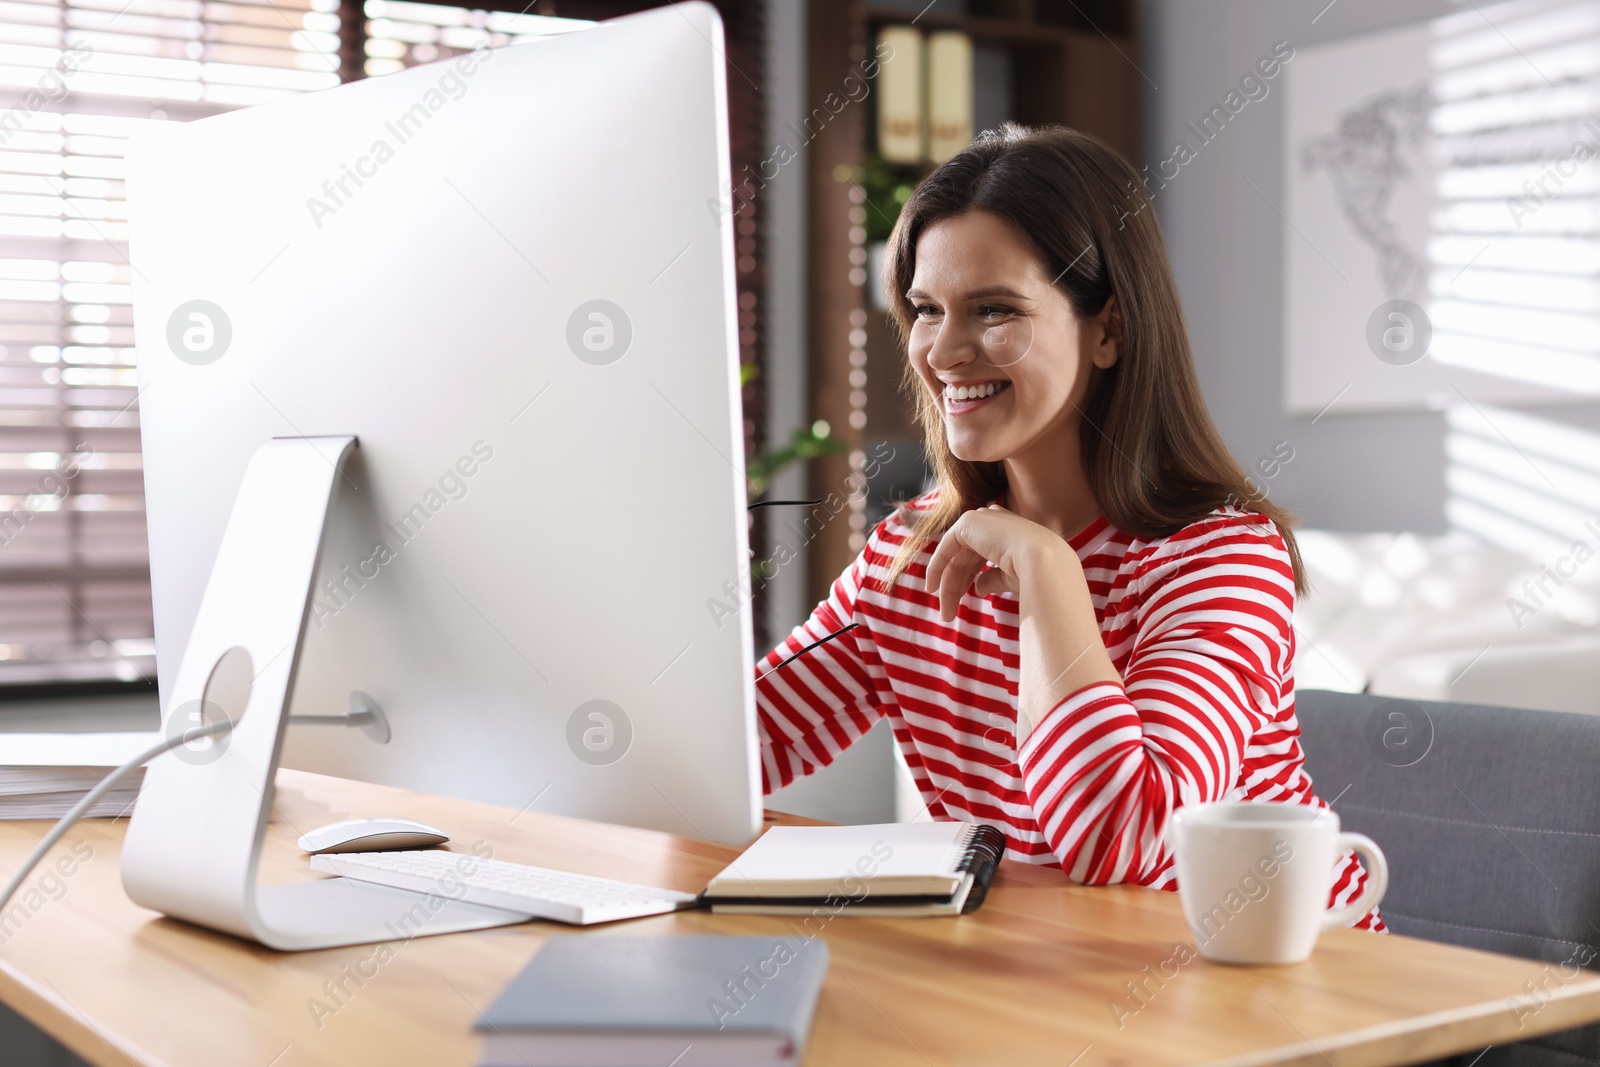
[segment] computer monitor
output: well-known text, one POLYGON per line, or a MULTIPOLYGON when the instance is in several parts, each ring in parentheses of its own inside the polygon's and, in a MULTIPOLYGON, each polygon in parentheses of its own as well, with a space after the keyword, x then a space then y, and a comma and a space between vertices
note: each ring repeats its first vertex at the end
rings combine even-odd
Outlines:
POLYGON ((696 2, 153 132, 129 150, 129 204, 143 441, 158 668, 166 703, 248 462, 268 440, 354 434, 360 443, 336 482, 302 649, 290 676, 295 714, 339 713, 360 690, 381 704, 393 737, 381 745, 359 731, 291 727, 282 750, 285 765, 408 788, 739 843, 761 825, 749 614, 737 592, 748 566, 732 220, 722 211, 730 181, 722 31, 714 9, 696 2))

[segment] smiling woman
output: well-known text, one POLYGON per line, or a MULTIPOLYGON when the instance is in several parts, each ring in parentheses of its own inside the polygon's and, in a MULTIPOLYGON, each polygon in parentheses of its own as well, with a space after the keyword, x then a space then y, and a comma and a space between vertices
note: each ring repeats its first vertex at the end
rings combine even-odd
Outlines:
MULTIPOLYGON (((1294 709, 1292 613, 1302 574, 1287 514, 1259 495, 1219 439, 1196 382, 1185 324, 1158 226, 1133 169, 1102 142, 1076 131, 1008 126, 984 136, 932 172, 907 202, 890 242, 885 291, 907 354, 907 379, 939 485, 886 518, 813 615, 757 668, 764 780, 770 791, 827 763, 886 716, 933 818, 989 822, 1006 832, 1010 857, 1061 866, 1075 882, 1177 888, 1166 826, 1180 805, 1227 799, 1321 805, 1304 770, 1294 709)), ((1362 891, 1366 874, 1351 853, 1331 872, 1330 903, 1344 905, 1362 891)), ((1357 925, 1383 929, 1375 911, 1357 925)))

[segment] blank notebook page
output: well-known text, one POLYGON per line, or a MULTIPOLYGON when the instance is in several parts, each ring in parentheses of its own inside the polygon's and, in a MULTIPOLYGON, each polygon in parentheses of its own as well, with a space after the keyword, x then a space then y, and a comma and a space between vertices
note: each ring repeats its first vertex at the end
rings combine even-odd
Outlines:
POLYGON ((710 884, 721 892, 739 891, 741 885, 806 882, 831 883, 845 876, 869 876, 873 879, 948 877, 952 883, 960 881, 956 868, 963 854, 963 842, 972 827, 964 822, 878 824, 849 826, 772 827, 710 884))

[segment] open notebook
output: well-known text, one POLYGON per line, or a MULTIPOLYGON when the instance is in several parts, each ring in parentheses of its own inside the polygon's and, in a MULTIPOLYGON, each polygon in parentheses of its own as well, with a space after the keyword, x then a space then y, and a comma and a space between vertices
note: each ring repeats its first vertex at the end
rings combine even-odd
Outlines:
POLYGON ((993 826, 959 822, 780 827, 770 829, 710 882, 703 896, 716 913, 807 914, 823 907, 836 914, 890 916, 957 915, 979 907, 1005 847, 1005 836, 993 826))

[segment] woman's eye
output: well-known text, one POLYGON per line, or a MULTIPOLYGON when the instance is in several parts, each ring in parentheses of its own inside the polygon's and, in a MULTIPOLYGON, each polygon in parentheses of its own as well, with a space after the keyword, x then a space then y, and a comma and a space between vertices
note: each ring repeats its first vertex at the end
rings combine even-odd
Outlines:
POLYGON ((979 313, 980 317, 991 320, 997 318, 1005 317, 1014 313, 1014 309, 1003 305, 984 305, 979 308, 979 313))
POLYGON ((938 309, 934 306, 930 304, 915 305, 914 310, 918 318, 929 318, 938 315, 938 309))

